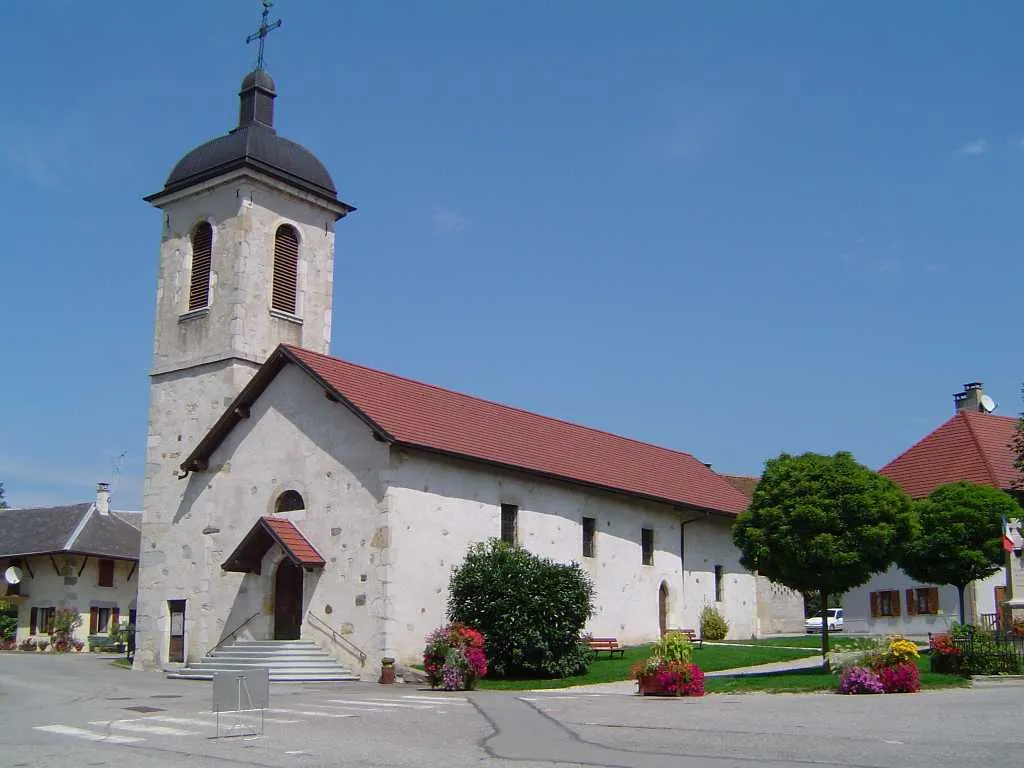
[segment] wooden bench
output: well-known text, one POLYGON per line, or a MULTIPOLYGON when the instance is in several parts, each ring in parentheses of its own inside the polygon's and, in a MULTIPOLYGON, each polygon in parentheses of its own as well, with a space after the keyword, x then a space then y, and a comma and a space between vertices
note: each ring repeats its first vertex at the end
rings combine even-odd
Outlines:
POLYGON ((673 632, 682 634, 686 636, 690 642, 698 648, 702 648, 702 638, 698 637, 697 632, 693 629, 683 628, 685 629, 677 629, 673 628, 666 630, 666 634, 673 632))
POLYGON ((619 644, 616 638, 595 638, 591 637, 585 639, 589 647, 598 655, 603 651, 609 653, 609 656, 613 658, 617 652, 622 658, 625 649, 619 644))

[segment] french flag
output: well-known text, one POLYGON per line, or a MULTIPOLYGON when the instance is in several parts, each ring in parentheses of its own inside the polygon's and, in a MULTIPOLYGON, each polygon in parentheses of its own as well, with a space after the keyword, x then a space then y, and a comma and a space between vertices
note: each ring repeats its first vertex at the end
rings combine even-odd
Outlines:
POLYGON ((1001 516, 1002 528, 1002 544, 1004 551, 1011 552, 1014 550, 1015 546, 1014 540, 1011 534, 1011 530, 1008 522, 1005 516, 1001 516))

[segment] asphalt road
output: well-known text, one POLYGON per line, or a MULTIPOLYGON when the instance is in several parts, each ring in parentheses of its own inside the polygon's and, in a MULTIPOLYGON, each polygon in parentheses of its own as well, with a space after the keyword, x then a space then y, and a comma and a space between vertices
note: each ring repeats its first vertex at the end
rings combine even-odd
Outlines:
MULTIPOLYGON (((828 694, 708 696, 702 699, 668 699, 578 691, 447 694, 405 685, 385 686, 363 683, 323 686, 273 685, 261 735, 218 735, 210 683, 166 680, 158 674, 123 671, 99 657, 4 653, 0 655, 0 766, 156 766, 267 766, 465 767, 594 765, 627 768, 774 768, 804 766, 924 767, 978 765, 993 768, 1024 766, 1024 684, 1003 684, 908 695, 846 697, 828 694)), ((254 728, 256 718, 222 716, 221 734, 241 734, 254 728)))

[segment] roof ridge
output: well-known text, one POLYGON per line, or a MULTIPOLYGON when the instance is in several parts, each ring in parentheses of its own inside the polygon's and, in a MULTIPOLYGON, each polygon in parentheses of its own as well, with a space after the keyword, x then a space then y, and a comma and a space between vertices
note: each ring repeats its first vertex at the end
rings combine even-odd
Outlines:
POLYGON ((315 355, 322 358, 393 378, 455 396, 469 399, 514 411, 549 421, 555 422, 637 444, 673 453, 690 458, 708 468, 710 472, 720 475, 691 453, 651 442, 618 434, 610 431, 543 414, 523 408, 455 390, 357 363, 292 345, 283 344, 286 348, 305 354, 315 355))
MULTIPOLYGON (((967 411, 960 411, 962 413, 972 440, 977 450, 980 455, 991 480, 996 488, 1000 488, 1000 482, 996 474, 989 458, 982 446, 973 425, 972 420, 973 415, 969 415, 967 411)), ((984 414, 976 414, 981 417, 984 414)))

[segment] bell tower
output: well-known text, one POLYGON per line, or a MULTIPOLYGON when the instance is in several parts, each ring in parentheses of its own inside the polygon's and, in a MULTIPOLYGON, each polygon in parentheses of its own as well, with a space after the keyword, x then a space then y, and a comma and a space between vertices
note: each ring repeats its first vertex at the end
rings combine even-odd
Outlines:
MULTIPOLYGON (((355 209, 340 199, 328 170, 308 149, 279 135, 274 128, 275 83, 263 67, 263 44, 267 33, 280 23, 267 24, 267 2, 259 34, 260 54, 256 68, 241 81, 237 127, 187 153, 174 167, 161 190, 144 198, 162 213, 144 491, 138 617, 140 666, 151 666, 167 661, 154 638, 167 620, 166 601, 178 600, 173 568, 167 566, 181 553, 162 552, 162 543, 182 504, 185 485, 175 475, 182 462, 280 342, 326 353, 330 343, 335 223, 355 209)), ((187 595, 202 602, 202 595, 187 595)))

